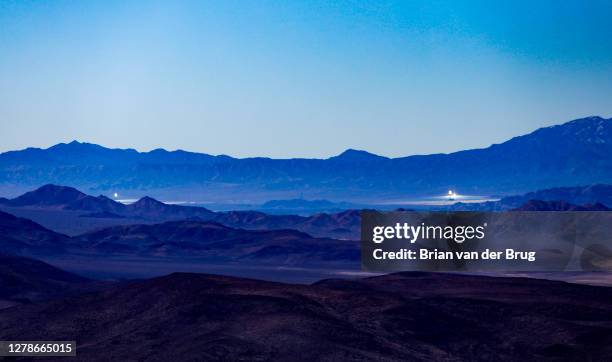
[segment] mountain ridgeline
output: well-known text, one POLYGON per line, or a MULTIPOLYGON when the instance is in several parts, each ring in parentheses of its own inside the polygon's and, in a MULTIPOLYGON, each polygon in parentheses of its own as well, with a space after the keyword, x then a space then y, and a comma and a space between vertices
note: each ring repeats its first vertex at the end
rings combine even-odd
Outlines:
POLYGON ((0 207, 11 212, 37 211, 34 215, 41 219, 48 229, 35 222, 0 211, 0 252, 41 258, 57 256, 118 256, 199 258, 211 261, 269 262, 284 265, 300 265, 316 263, 330 263, 355 262, 359 256, 357 241, 331 239, 335 235, 357 238, 359 226, 359 211, 351 210, 335 214, 319 214, 308 217, 292 215, 271 215, 252 211, 214 212, 202 207, 171 205, 146 197, 130 205, 125 205, 103 196, 93 197, 70 187, 53 185, 46 185, 15 198, 1 200, 0 207), (117 224, 99 228, 77 235, 68 236, 49 229, 59 229, 54 220, 68 218, 86 212, 85 217, 103 214, 107 217, 117 219, 117 224), (129 225, 123 224, 126 220, 133 222, 129 225), (322 237, 313 237, 305 232, 322 237))
POLYGON ((294 230, 247 230, 228 227, 215 222, 196 220, 173 221, 150 225, 142 224, 113 226, 70 237, 47 229, 35 222, 0 211, 0 254, 28 256, 44 259, 50 257, 67 256, 71 258, 90 257, 128 256, 135 257, 170 257, 191 258, 195 257, 209 261, 271 262, 281 265, 304 265, 318 262, 327 263, 356 262, 359 257, 358 242, 313 237, 305 233, 294 230))
POLYGON ((146 196, 131 204, 126 205, 103 196, 91 196, 71 187, 48 184, 12 199, 0 199, 0 209, 37 222, 55 231, 75 235, 90 230, 75 228, 75 225, 89 225, 80 219, 105 219, 103 227, 120 224, 153 223, 182 220, 208 221, 220 223, 227 226, 255 230, 269 230, 292 229, 308 233, 315 236, 357 240, 359 236, 360 210, 348 210, 335 213, 318 213, 310 216, 288 215, 276 215, 255 211, 242 211, 214 212, 203 207, 167 204, 146 196))
POLYGON ((517 209, 521 210, 560 211, 578 211, 582 210, 605 211, 612 208, 612 185, 600 184, 592 185, 569 187, 562 187, 539 190, 520 195, 507 196, 497 201, 491 201, 479 203, 464 203, 458 202, 448 207, 448 209, 456 211, 500 211, 517 209))
POLYGON ((485 194, 510 194, 545 188, 602 183, 612 183, 612 120, 599 117, 589 117, 538 130, 489 147, 446 154, 420 155, 390 159, 363 151, 348 150, 337 156, 326 159, 286 159, 252 158, 238 159, 223 155, 215 156, 178 150, 170 152, 162 149, 145 152, 128 149, 110 149, 93 144, 75 142, 56 145, 47 149, 28 148, 24 150, 7 152, 0 155, 0 189, 30 188, 35 185, 50 183, 62 184, 95 191, 130 190, 149 190, 148 194, 181 197, 188 191, 191 197, 219 201, 225 201, 242 197, 262 201, 277 198, 295 197, 296 189, 309 198, 324 198, 347 201, 393 199, 404 196, 442 193, 452 186, 466 193, 485 194))

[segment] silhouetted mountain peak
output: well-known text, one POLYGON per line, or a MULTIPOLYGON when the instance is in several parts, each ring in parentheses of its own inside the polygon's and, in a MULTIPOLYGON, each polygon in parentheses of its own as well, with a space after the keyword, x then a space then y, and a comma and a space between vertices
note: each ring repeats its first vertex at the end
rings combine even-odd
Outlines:
POLYGON ((95 144, 84 142, 80 142, 76 140, 74 140, 68 143, 59 143, 48 148, 50 150, 81 150, 101 149, 105 148, 96 144, 95 144))
POLYGON ((47 152, 51 157, 70 164, 85 164, 110 162, 117 164, 128 162, 134 157, 138 156, 139 152, 130 148, 125 149, 113 148, 108 148, 97 144, 85 142, 80 142, 75 140, 68 143, 60 143, 50 147, 42 152, 47 152))
POLYGON ((43 205, 47 206, 54 205, 65 205, 79 200, 88 196, 74 188, 65 186, 60 186, 51 184, 47 184, 33 191, 24 194, 10 201, 10 204, 14 206, 30 206, 43 205))
POLYGON ((134 208, 145 208, 158 207, 162 207, 166 206, 165 204, 153 198, 148 196, 145 196, 140 199, 131 205, 134 208))
MULTIPOLYGON (((559 140, 570 140, 574 143, 593 144, 603 144, 612 142, 612 119, 607 119, 597 116, 591 116, 570 121, 560 125, 556 125, 539 129, 532 133, 523 137, 537 137, 542 141, 553 141, 549 138, 555 138, 559 140)), ((569 142, 566 146, 570 146, 569 142)))
POLYGON ((605 122, 611 121, 612 119, 607 119, 600 116, 587 116, 589 117, 585 117, 566 122, 566 123, 560 125, 560 126, 573 125, 580 125, 584 126, 589 125, 599 125, 605 122))
POLYGON ((381 156, 362 150, 348 149, 337 156, 330 158, 332 159, 346 161, 366 161, 375 160, 388 159, 385 157, 381 156))
POLYGON ((103 196, 94 197, 83 193, 75 188, 50 184, 47 184, 33 191, 24 194, 14 199, 1 202, 2 204, 15 207, 38 207, 55 209, 78 210, 96 211, 121 212, 125 207, 124 205, 114 201, 107 197, 103 196))

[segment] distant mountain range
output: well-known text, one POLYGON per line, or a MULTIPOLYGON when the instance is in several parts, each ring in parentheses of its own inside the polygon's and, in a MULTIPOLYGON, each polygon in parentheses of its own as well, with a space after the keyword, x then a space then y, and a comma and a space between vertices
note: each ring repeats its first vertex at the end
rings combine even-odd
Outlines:
POLYGON ((514 209, 514 211, 610 211, 611 209, 600 203, 593 204, 577 205, 572 204, 564 201, 550 201, 534 200, 530 200, 518 208, 514 209))
POLYGON ((346 202, 334 202, 327 200, 317 200, 295 199, 288 199, 284 200, 271 200, 257 206, 258 210, 270 213, 307 213, 311 214, 317 212, 336 212, 349 209, 356 209, 363 208, 359 205, 346 202))
POLYGON ((209 221, 194 220, 172 221, 159 224, 146 225, 142 224, 113 226, 70 237, 51 231, 32 221, 14 216, 0 211, 0 253, 15 255, 39 257, 44 260, 48 257, 65 256, 73 256, 77 258, 84 256, 113 256, 195 258, 217 262, 239 261, 268 262, 278 265, 300 265, 321 263, 340 264, 344 262, 355 262, 359 260, 359 245, 357 241, 349 241, 326 238, 315 238, 305 233, 293 230, 248 230, 233 228, 209 221))
POLYGON ((257 231, 231 228, 217 223, 197 221, 175 221, 151 225, 122 225, 95 231, 74 237, 75 241, 86 250, 105 255, 121 255, 191 257, 205 258, 210 261, 244 261, 273 262, 279 265, 303 265, 321 262, 339 263, 359 260, 359 242, 319 238, 314 238, 307 234, 293 230, 279 230, 257 231))
MULTIPOLYGON (((291 229, 307 233, 316 237, 359 240, 360 236, 360 210, 347 210, 335 213, 320 213, 309 216, 303 216, 287 214, 270 214, 258 211, 238 211, 214 212, 202 207, 165 204, 150 197, 144 197, 134 203, 126 205, 103 196, 93 197, 70 187, 53 185, 45 185, 39 188, 12 199, 0 199, 0 210, 33 220, 49 229, 71 235, 78 235, 96 229, 120 225, 147 224, 183 220, 215 222, 229 227, 253 230, 276 230, 291 229)), ((547 189, 503 198, 498 201, 479 203, 457 203, 443 209, 458 211, 502 211, 507 210, 530 211, 610 211, 612 203, 612 185, 584 186, 547 189)), ((303 205, 304 200, 289 200, 288 205, 303 205)), ((270 206, 288 204, 280 202, 270 202, 270 206)), ((316 204, 329 204, 325 201, 312 201, 316 204)))
POLYGON ((107 214, 99 214, 98 216, 112 217, 116 216, 159 219, 171 218, 180 219, 195 217, 210 219, 214 213, 202 207, 187 207, 165 204, 149 197, 144 197, 134 203, 127 205, 120 203, 101 195, 97 197, 87 195, 71 187, 53 185, 48 184, 13 199, 0 200, 0 205, 12 207, 32 207, 65 210, 76 210, 89 211, 107 214))
MULTIPOLYGON (((93 197, 67 186, 46 185, 15 198, 0 200, 0 249, 0 253, 37 257, 72 270, 84 270, 80 265, 69 265, 72 261, 92 258, 91 267, 112 258, 121 258, 173 260, 199 260, 196 262, 259 265, 273 265, 287 267, 312 268, 316 265, 330 269, 356 266, 359 256, 360 210, 348 210, 334 214, 321 213, 306 217, 295 215, 272 215, 255 211, 214 212, 201 207, 169 205, 147 197, 127 206, 105 197, 93 197)), ((474 210, 563 211, 611 211, 600 200, 608 201, 612 187, 606 184, 587 187, 550 189, 507 198, 495 203, 454 205, 458 207, 469 206, 474 210), (568 197, 572 202, 587 201, 583 205, 557 199, 561 196, 568 197), (535 200, 530 197, 546 197, 552 200, 535 200)), ((110 269, 117 270, 112 266, 104 266, 100 271, 106 273, 110 269)), ((143 264, 135 269, 151 267, 143 264)))
POLYGON ((165 204, 150 197, 144 197, 134 203, 126 205, 103 196, 96 197, 84 194, 75 188, 48 184, 12 199, 0 199, 0 209, 26 217, 57 231, 72 234, 80 234, 99 225, 105 226, 118 224, 151 223, 186 219, 216 222, 230 227, 257 230, 295 229, 315 236, 357 240, 359 236, 359 210, 350 210, 331 214, 321 213, 310 216, 286 215, 275 215, 254 211, 213 212, 203 207, 165 204), (104 219, 100 222, 85 223, 86 219, 104 219), (78 228, 80 224, 87 228, 78 228))
POLYGON ((612 182, 612 120, 599 117, 587 117, 556 126, 539 129, 533 132, 487 148, 462 151, 453 153, 403 157, 390 159, 363 151, 348 150, 337 156, 326 159, 285 159, 251 158, 240 159, 181 151, 168 151, 161 149, 148 152, 138 152, 132 149, 110 149, 93 144, 75 142, 56 145, 47 149, 32 148, 0 154, 0 190, 28 189, 48 183, 68 185, 90 191, 113 192, 117 191, 128 194, 147 194, 168 199, 188 199, 192 201, 215 201, 248 200, 252 202, 289 198, 302 194, 308 198, 325 198, 330 200, 363 201, 397 200, 412 195, 444 194, 450 187, 466 194, 487 195, 506 195, 526 192, 537 189, 612 182))
POLYGON ((104 291, 17 307, 0 311, 0 340, 77 340, 79 361, 129 360, 181 361, 240 360, 333 361, 531 361, 608 361, 612 359, 612 334, 610 330, 610 317, 612 313, 612 288, 589 286, 525 278, 504 278, 436 273, 400 273, 355 280, 324 280, 311 285, 288 284, 202 274, 175 273, 167 276, 124 284, 104 291))
POLYGON ((553 188, 535 191, 524 194, 505 197, 497 201, 492 201, 480 203, 464 203, 458 202, 446 208, 457 211, 499 211, 526 208, 568 208, 579 205, 586 209, 598 209, 593 211, 599 211, 612 208, 612 185, 604 184, 597 184, 595 185, 553 188), (539 201, 539 207, 535 204, 539 201), (556 203, 556 206, 551 203, 556 203))

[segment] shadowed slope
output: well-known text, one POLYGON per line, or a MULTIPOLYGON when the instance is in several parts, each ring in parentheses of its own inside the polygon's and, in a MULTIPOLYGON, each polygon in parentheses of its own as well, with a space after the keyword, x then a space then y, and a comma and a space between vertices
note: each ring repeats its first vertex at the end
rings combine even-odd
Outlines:
POLYGON ((75 238, 85 249, 105 254, 120 254, 135 255, 200 257, 215 260, 248 260, 271 261, 287 264, 328 261, 356 261, 359 257, 358 242, 319 238, 314 238, 307 234, 293 230, 273 230, 257 231, 231 228, 217 223, 186 220, 188 221, 175 221, 151 225, 129 225, 112 227, 84 234, 75 238))
POLYGON ((360 280, 327 280, 309 286, 264 282, 255 280, 193 274, 174 274, 94 294, 13 309, 9 312, 0 312, 0 340, 43 340, 52 337, 59 340, 77 339, 79 359, 91 361, 128 358, 160 361, 175 359, 191 361, 204 360, 274 359, 279 360, 483 360, 608 360, 612 354, 612 289, 517 278, 499 278, 423 273, 402 273, 360 280))
POLYGON ((53 254, 64 251, 70 246, 71 242, 67 236, 51 231, 32 221, 14 216, 10 214, 0 211, 0 253, 19 254, 38 254, 42 255, 53 254))
POLYGON ((79 276, 62 270, 40 261, 33 259, 3 254, 0 254, 0 308, 11 306, 17 304, 28 303, 82 292, 92 290, 102 285, 79 276))

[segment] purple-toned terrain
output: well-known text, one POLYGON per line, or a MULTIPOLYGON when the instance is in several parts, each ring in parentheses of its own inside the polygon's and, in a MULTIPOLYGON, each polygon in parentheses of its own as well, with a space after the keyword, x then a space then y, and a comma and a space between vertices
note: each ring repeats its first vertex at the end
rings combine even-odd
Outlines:
POLYGON ((168 361, 235 360, 383 360, 392 361, 537 360, 541 361, 584 360, 602 361, 612 359, 612 289, 525 278, 499 278, 423 273, 402 273, 357 280, 325 280, 309 285, 287 284, 201 274, 176 273, 164 277, 124 284, 97 292, 34 304, 17 306, 0 311, 0 340, 77 340, 79 361, 134 360, 168 361))

